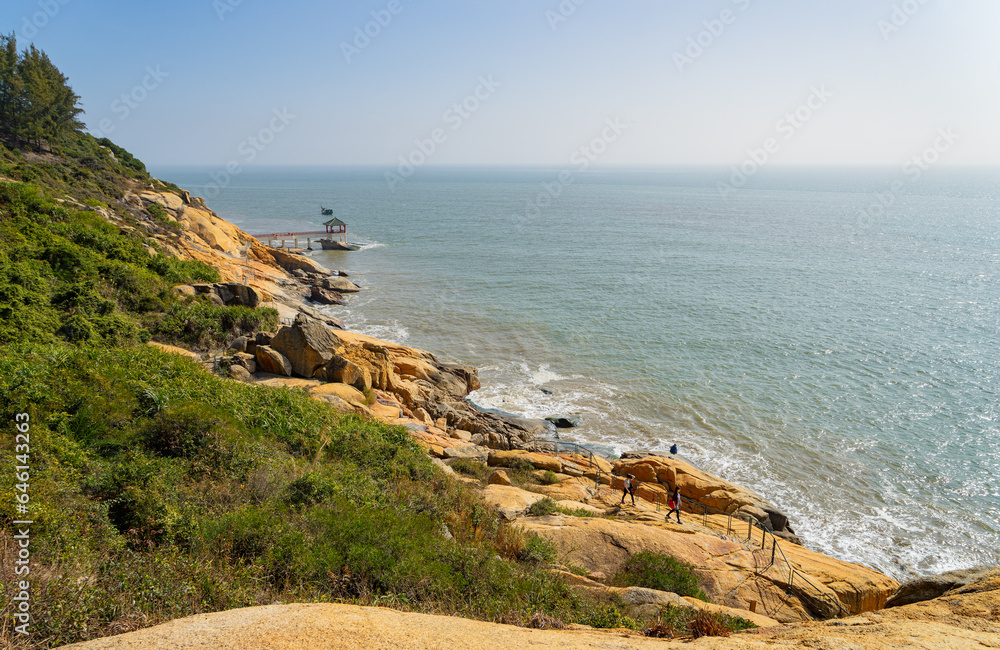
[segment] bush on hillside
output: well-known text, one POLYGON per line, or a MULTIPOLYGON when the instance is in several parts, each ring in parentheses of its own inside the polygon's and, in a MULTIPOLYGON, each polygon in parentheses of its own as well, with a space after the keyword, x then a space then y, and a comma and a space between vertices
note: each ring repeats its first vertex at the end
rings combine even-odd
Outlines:
POLYGON ((661 552, 641 551, 630 556, 623 567, 612 580, 613 584, 620 586, 636 586, 676 593, 681 596, 688 596, 707 601, 707 596, 698 583, 698 577, 691 565, 676 559, 672 556, 661 552))
MULTIPOLYGON (((258 387, 214 377, 187 360, 145 346, 112 348, 0 346, 0 417, 12 422, 15 412, 31 414, 34 539, 36 635, 64 644, 197 613, 269 603, 339 599, 360 604, 389 601, 410 609, 524 623, 537 620, 618 624, 624 619, 614 607, 596 613, 546 567, 557 558, 551 543, 512 528, 465 486, 437 471, 405 429, 353 416, 341 416, 304 393, 258 387)), ((10 603, 9 554, 17 552, 8 533, 2 533, 0 582, 10 603)), ((13 518, 14 477, 0 476, 0 517, 13 518)), ((13 437, 0 438, 0 454, 12 454, 13 437)))

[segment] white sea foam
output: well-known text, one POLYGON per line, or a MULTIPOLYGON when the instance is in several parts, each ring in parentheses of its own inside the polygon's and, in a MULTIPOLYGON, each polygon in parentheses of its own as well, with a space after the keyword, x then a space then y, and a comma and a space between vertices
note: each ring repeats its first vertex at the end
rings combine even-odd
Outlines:
POLYGON ((391 321, 387 323, 377 324, 355 324, 351 329, 361 334, 369 336, 401 345, 405 344, 410 336, 409 330, 403 325, 397 321, 391 321))

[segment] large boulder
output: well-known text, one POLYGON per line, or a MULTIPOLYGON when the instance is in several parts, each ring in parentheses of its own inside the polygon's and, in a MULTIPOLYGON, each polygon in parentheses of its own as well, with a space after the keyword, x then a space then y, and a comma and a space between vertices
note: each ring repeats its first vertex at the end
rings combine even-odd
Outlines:
POLYGON ((396 392, 402 397, 411 395, 397 390, 399 383, 395 374, 394 365, 387 349, 374 343, 365 342, 360 345, 351 344, 345 346, 336 352, 347 362, 352 363, 362 370, 367 375, 364 382, 367 386, 389 391, 396 392))
POLYGON ((952 571, 936 575, 918 578, 902 584, 899 588, 885 603, 886 608, 897 607, 930 600, 941 596, 950 591, 990 577, 1000 577, 1000 567, 994 566, 981 566, 968 569, 952 571))
POLYGON ((234 282, 229 282, 216 285, 217 291, 223 299, 227 306, 243 306, 251 308, 257 308, 262 301, 261 295, 257 290, 250 286, 245 284, 234 282), (226 296, 222 296, 222 290, 226 292, 226 296))
POLYGON ((343 293, 352 293, 359 292, 360 288, 354 283, 342 277, 335 276, 322 279, 319 283, 320 288, 331 291, 343 293))
POLYGON ((300 314, 290 326, 281 328, 270 342, 270 347, 289 358, 293 370, 296 375, 307 378, 312 378, 318 370, 327 364, 343 343, 334 331, 319 322, 300 314))
POLYGON ((245 367, 238 365, 232 365, 228 371, 228 376, 233 379, 246 382, 253 382, 253 376, 245 367))
POLYGON ((484 502, 493 507, 506 519, 512 521, 525 514, 528 509, 536 502, 542 499, 544 495, 526 491, 513 486, 492 484, 483 489, 482 496, 484 502))
POLYGON ((508 475, 502 470, 495 470, 487 477, 487 482, 489 485, 512 486, 512 483, 508 475))
POLYGON ((304 256, 286 252, 280 249, 267 247, 267 251, 274 259, 279 266, 290 273, 294 270, 297 269, 310 273, 319 273, 325 275, 329 275, 331 271, 312 259, 304 256))
POLYGON ((280 352, 268 346, 258 346, 255 350, 255 359, 258 370, 266 373, 284 376, 291 376, 293 371, 292 365, 289 359, 280 352))
POLYGON ((310 300, 317 303, 327 305, 344 305, 341 293, 324 289, 315 285, 311 287, 310 300))
POLYGON ((345 357, 335 354, 327 363, 316 371, 313 375, 318 379, 350 385, 363 391, 372 388, 371 373, 345 357))

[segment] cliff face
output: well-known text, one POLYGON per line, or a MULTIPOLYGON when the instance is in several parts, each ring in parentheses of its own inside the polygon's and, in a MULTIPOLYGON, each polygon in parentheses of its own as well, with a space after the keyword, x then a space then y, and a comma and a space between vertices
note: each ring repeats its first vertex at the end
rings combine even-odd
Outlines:
POLYGON ((234 225, 222 219, 207 207, 199 197, 191 198, 186 192, 181 195, 168 191, 158 191, 137 187, 124 195, 123 201, 135 211, 148 211, 152 205, 158 206, 165 222, 175 227, 179 237, 171 237, 169 230, 151 235, 166 252, 180 258, 203 261, 217 268, 224 282, 243 281, 262 290, 268 295, 285 295, 278 288, 278 283, 292 277, 276 260, 270 249, 234 225))

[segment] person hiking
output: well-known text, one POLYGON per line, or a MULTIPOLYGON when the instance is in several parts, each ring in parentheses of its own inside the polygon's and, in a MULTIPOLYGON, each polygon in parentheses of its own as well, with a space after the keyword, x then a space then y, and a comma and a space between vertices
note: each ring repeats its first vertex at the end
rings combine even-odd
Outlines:
POLYGON ((634 489, 634 485, 632 481, 635 477, 631 474, 627 474, 623 486, 623 492, 621 502, 623 505, 626 495, 630 496, 632 501, 632 505, 635 506, 634 489))
POLYGON ((669 498, 668 503, 669 512, 667 513, 666 518, 669 521, 670 514, 676 512, 677 523, 681 524, 680 510, 681 506, 681 496, 679 491, 679 487, 675 486, 675 489, 673 493, 669 498))

